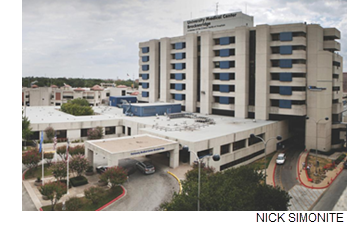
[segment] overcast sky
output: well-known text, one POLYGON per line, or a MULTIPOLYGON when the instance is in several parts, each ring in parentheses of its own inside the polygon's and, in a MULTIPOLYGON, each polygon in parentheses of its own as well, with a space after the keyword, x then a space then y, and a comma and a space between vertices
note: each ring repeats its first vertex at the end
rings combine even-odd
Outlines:
POLYGON ((159 39, 163 37, 173 37, 183 35, 183 21, 195 18, 215 15, 217 1, 219 14, 241 11, 254 17, 254 25, 263 24, 276 24, 302 22, 317 23, 324 27, 335 27, 341 31, 341 37, 339 41, 342 47, 340 54, 345 58, 344 63, 347 67, 347 0, 297 0, 251 0, 245 1, 223 0, 96 0, 23 0, 22 5, 22 77, 32 76, 117 79, 126 79, 128 75, 138 77, 138 43, 152 39, 159 39))

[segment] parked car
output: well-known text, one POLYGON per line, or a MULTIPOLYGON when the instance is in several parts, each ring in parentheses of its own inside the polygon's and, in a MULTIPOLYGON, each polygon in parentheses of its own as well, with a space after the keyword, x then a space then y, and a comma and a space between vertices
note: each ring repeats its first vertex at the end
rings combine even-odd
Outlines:
POLYGON ((347 169, 347 161, 345 161, 343 165, 343 168, 346 169, 347 169))
POLYGON ((96 167, 96 172, 100 174, 104 173, 106 171, 108 167, 106 166, 100 166, 96 167))
POLYGON ((281 153, 277 156, 276 163, 277 164, 284 164, 286 159, 286 157, 285 153, 281 153))
POLYGON ((145 162, 138 162, 137 161, 136 166, 142 173, 147 174, 153 174, 155 172, 155 168, 153 164, 152 163, 148 161, 143 161, 145 162))

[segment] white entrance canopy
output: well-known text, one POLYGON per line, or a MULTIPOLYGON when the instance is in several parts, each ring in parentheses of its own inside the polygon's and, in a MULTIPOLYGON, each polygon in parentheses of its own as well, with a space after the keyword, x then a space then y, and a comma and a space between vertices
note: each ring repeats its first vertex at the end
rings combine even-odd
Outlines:
POLYGON ((175 168, 179 165, 179 145, 177 142, 147 134, 142 135, 130 136, 118 138, 105 139, 88 141, 85 142, 85 154, 89 162, 94 166, 94 154, 100 154, 106 157, 108 162, 108 167, 114 166, 118 166, 118 161, 121 159, 130 158, 160 153, 163 152, 170 152, 170 167, 175 168))

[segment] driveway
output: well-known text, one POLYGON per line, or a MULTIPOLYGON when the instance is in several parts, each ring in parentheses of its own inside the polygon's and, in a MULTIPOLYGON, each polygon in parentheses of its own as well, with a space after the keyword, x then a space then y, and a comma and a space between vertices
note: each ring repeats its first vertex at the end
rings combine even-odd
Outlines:
POLYGON ((124 197, 105 209, 103 211, 152 211, 157 210, 162 202, 171 200, 172 196, 174 192, 178 192, 179 188, 177 181, 173 177, 163 170, 162 170, 150 175, 144 175, 138 171, 131 175, 129 181, 123 185, 127 191, 126 197, 124 197))

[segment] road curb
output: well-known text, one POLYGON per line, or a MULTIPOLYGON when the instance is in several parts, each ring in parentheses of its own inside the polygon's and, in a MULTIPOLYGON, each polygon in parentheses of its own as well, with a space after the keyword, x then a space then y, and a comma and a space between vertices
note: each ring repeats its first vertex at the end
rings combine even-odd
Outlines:
POLYGON ((121 185, 120 185, 123 191, 123 193, 114 199, 112 200, 108 203, 96 210, 94 211, 100 211, 106 208, 118 200, 119 200, 124 197, 126 196, 127 192, 125 188, 121 185))
POLYGON ((178 177, 174 174, 169 171, 166 173, 169 173, 171 175, 178 181, 179 185, 179 194, 183 193, 182 192, 182 186, 180 181, 178 177))

